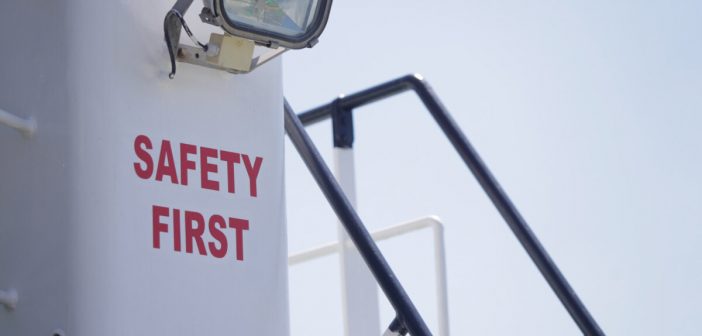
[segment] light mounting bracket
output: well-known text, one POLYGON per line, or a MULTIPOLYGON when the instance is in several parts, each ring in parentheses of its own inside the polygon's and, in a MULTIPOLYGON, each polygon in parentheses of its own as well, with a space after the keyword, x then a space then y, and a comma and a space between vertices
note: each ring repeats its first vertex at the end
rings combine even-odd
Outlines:
MULTIPOLYGON (((167 14, 164 20, 164 33, 171 64, 171 71, 168 78, 174 79, 176 71, 176 62, 181 62, 193 64, 237 74, 244 74, 252 71, 285 52, 287 48, 272 46, 271 50, 258 56, 254 56, 256 42, 245 38, 234 36, 228 33, 220 34, 212 33, 207 44, 200 43, 193 35, 184 20, 184 15, 194 0, 178 0, 167 14), (190 39, 194 42, 195 46, 180 43, 181 30, 185 30, 190 39)), ((206 7, 200 15, 203 22, 217 24, 215 18, 206 15, 206 7)))

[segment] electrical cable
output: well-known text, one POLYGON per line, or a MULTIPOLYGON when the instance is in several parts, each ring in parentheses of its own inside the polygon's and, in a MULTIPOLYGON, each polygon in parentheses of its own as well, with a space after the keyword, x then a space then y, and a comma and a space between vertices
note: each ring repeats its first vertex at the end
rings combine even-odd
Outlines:
POLYGON ((178 42, 179 44, 178 38, 180 35, 180 28, 184 28, 191 41, 200 47, 206 52, 208 51, 208 45, 199 42, 188 26, 179 10, 172 8, 166 15, 164 22, 164 29, 165 41, 168 49, 171 65, 171 71, 169 75, 170 80, 174 78, 176 71, 176 57, 178 42), (169 19, 174 16, 179 20, 175 22, 169 19), (179 22, 182 27, 176 27, 179 22), (172 36, 173 33, 176 36, 172 36))
POLYGON ((207 45, 200 42, 199 41, 194 35, 191 31, 181 13, 175 9, 171 9, 170 13, 173 13, 180 21, 182 26, 193 43, 194 43, 200 46, 205 52, 209 49, 207 45))

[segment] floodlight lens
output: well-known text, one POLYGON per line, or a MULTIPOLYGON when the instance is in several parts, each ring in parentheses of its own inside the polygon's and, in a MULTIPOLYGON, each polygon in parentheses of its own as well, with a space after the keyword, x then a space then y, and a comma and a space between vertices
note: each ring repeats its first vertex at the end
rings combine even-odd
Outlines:
POLYGON ((264 30, 277 35, 293 38, 304 36, 308 33, 319 8, 319 0, 223 0, 223 11, 227 20, 237 25, 247 26, 259 30, 264 30))

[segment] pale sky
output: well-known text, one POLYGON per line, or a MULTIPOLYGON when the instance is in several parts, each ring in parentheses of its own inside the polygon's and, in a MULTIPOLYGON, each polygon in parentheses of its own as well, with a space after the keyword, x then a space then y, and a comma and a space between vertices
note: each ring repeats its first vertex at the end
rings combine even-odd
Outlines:
MULTIPOLYGON (((287 53, 284 62, 284 89, 291 104, 298 112, 328 102, 341 93, 351 93, 409 73, 421 73, 431 84, 604 331, 610 335, 699 335, 702 331, 702 134, 702 1, 498 1, 384 2, 361 0, 335 2, 327 29, 315 49, 287 53)), ((355 116, 359 214, 372 230, 431 214, 441 216, 446 228, 451 331, 453 335, 578 335, 577 328, 492 205, 414 95, 408 94, 358 110, 355 116)), ((291 335, 340 334, 342 329, 337 257, 330 257, 290 270, 291 335)), ((289 141, 286 167, 289 249, 292 253, 336 239, 335 217, 289 141)), ((432 248, 429 230, 379 244, 430 326, 435 331, 432 248)), ((308 128, 326 158, 331 163, 331 125, 327 122, 308 128)), ((381 323, 386 326, 393 315, 383 297, 381 323)))

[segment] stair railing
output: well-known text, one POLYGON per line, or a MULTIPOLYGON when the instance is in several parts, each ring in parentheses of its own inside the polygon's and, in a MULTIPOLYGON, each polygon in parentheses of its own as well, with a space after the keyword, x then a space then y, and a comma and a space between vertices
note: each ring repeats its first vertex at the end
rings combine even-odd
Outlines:
POLYGON ((354 109, 410 90, 416 93, 483 189, 556 295, 584 335, 604 335, 602 330, 579 298, 492 174, 426 81, 420 75, 408 75, 347 96, 342 96, 327 104, 297 115, 286 100, 284 104, 285 116, 285 130, 332 207, 378 283, 398 315, 389 327, 388 335, 405 335, 408 331, 412 336, 430 335, 428 328, 392 271, 357 214, 346 197, 303 127, 332 117, 335 147, 354 138, 351 115, 354 109))

